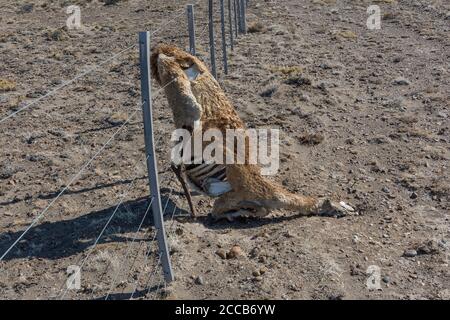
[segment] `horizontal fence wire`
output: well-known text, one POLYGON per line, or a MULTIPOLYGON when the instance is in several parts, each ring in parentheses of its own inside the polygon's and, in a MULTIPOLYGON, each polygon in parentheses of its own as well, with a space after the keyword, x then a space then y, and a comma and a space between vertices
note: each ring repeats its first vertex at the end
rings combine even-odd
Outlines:
MULTIPOLYGON (((170 224, 168 229, 169 239, 169 252, 171 251, 171 247, 170 249, 171 244, 170 241, 172 241, 173 243, 175 237, 174 235, 176 234, 174 230, 174 221, 175 214, 178 209, 176 205, 174 203, 174 208, 171 215, 169 224, 170 224)), ((159 285, 155 293, 155 299, 159 298, 158 297, 158 292, 161 287, 161 285, 159 285)), ((166 286, 166 282, 164 278, 163 278, 161 283, 163 283, 165 287, 166 286)), ((149 285, 150 284, 147 284, 147 289, 149 285)))
POLYGON ((54 89, 49 92, 41 97, 37 98, 28 104, 22 107, 10 114, 6 116, 0 120, 0 124, 11 118, 17 114, 25 110, 38 103, 46 98, 51 96, 61 89, 75 82, 81 78, 89 74, 100 67, 113 60, 121 55, 126 52, 137 46, 137 44, 133 44, 122 50, 105 60, 100 63, 89 68, 85 71, 77 75, 73 78, 67 81, 65 81, 54 89))
POLYGON ((69 182, 47 206, 42 212, 37 215, 37 216, 32 222, 25 230, 8 249, 4 252, 0 258, 1 262, 6 256, 14 247, 31 229, 37 223, 43 218, 49 209, 67 190, 80 176, 81 174, 97 157, 114 139, 117 135, 134 116, 137 112, 137 109, 131 115, 109 138, 81 168, 70 180, 69 182))
POLYGON ((131 252, 132 246, 136 240, 138 235, 149 212, 152 204, 154 200, 154 197, 151 197, 151 200, 148 205, 141 221, 130 243, 128 244, 127 249, 125 255, 123 259, 122 267, 118 269, 118 270, 113 277, 112 282, 108 291, 105 297, 105 300, 107 300, 112 292, 117 282, 118 278, 120 274, 124 269, 124 267, 126 263, 131 252))
MULTIPOLYGON (((131 271, 133 271, 135 263, 136 263, 138 256, 143 244, 143 242, 142 241, 138 248, 136 255, 134 257, 133 261, 130 265, 130 267, 125 275, 125 278, 128 279, 128 277, 131 271)), ((151 239, 149 243, 150 245, 153 244, 156 238, 156 233, 157 231, 155 229, 155 234, 153 238, 151 239)), ((143 237, 145 237, 147 234, 149 230, 148 230, 144 233, 143 237)), ((144 253, 145 258, 147 255, 146 250, 144 253)), ((166 179, 162 185, 166 183, 168 179, 166 179)), ((124 289, 123 291, 122 289, 122 295, 123 293, 124 289)), ((150 246, 149 249, 150 251, 150 246)))
MULTIPOLYGON (((80 266, 79 267, 76 272, 77 274, 76 273, 72 279, 73 282, 75 278, 79 273, 85 264, 88 258, 95 248, 98 242, 115 215, 118 209, 123 202, 126 196, 131 189, 137 177, 133 179, 133 180, 130 184, 129 188, 120 201, 117 205, 114 211, 102 230, 90 250, 88 254, 81 264, 82 265, 76 264, 80 266)), ((160 92, 161 92, 168 86, 178 79, 179 78, 174 78, 165 85, 158 90, 152 99, 153 101, 154 102, 158 96, 160 92)), ((69 289, 68 285, 67 288, 64 292, 61 297, 61 299, 63 299, 67 293, 69 289)), ((143 106, 144 102, 140 105, 143 106)), ((148 155, 146 159, 147 161, 148 159, 148 155)), ((167 207, 167 203, 166 201, 166 205, 167 207)), ((134 111, 137 112, 138 110, 134 111)), ((155 235, 156 237, 156 232, 155 235)))
MULTIPOLYGON (((172 187, 169 194, 167 197, 164 207, 163 212, 163 216, 164 216, 167 209, 170 198, 173 192, 173 188, 172 187)), ((144 261, 144 265, 146 265, 146 264, 149 259, 151 252, 151 246, 149 246, 149 248, 145 256, 144 261)), ((130 299, 133 298, 133 297, 137 290, 139 279, 139 277, 136 281, 134 289, 130 297, 130 299)), ((157 233, 155 231, 155 234, 150 244, 154 242, 156 238, 157 233)), ((168 185, 170 185, 173 180, 173 176, 172 178, 169 182, 168 185)), ((147 284, 150 280, 150 277, 146 282, 147 284)), ((161 254, 158 262, 159 263, 161 259, 161 254)), ((146 284, 145 289, 147 286, 146 284)))
MULTIPOLYGON (((28 104, 22 107, 8 115, 0 119, 0 124, 13 117, 19 113, 29 108, 43 100, 48 97, 52 96, 61 89, 73 83, 96 70, 97 69, 102 66, 124 54, 126 52, 138 46, 139 44, 135 43, 121 50, 115 54, 106 59, 99 63, 90 67, 86 70, 78 74, 71 79, 63 82, 55 88, 46 94, 34 100, 28 104)), ((176 16, 170 19, 166 22, 161 24, 157 29, 151 32, 152 37, 157 33, 165 28, 173 22, 178 20, 181 16, 185 14, 185 9, 183 8, 176 16)), ((193 3, 197 4, 202 0, 198 0, 193 3)))
MULTIPOLYGON (((62 294, 61 298, 62 300, 67 293, 69 289, 70 285, 73 285, 73 282, 76 276, 78 276, 83 267, 87 261, 87 260, 96 247, 99 241, 104 233, 116 214, 119 208, 122 204, 128 194, 133 187, 135 182, 137 178, 137 175, 129 184, 129 185, 125 192, 123 193, 119 202, 116 206, 113 212, 100 232, 94 243, 91 247, 88 253, 84 259, 79 261, 76 265, 80 267, 76 270, 76 273, 72 279, 72 283, 68 283, 67 287, 63 294, 62 294)), ((137 163, 136 166, 137 168, 137 163)))
MULTIPOLYGON (((120 274, 124 271, 124 267, 128 260, 129 254, 130 256, 132 246, 137 238, 138 235, 141 229, 149 211, 154 200, 155 199, 153 195, 149 195, 151 196, 151 200, 148 205, 146 209, 143 217, 139 225, 137 230, 134 235, 132 241, 128 244, 124 259, 123 260, 122 268, 119 268, 119 269, 114 276, 112 280, 112 282, 108 291, 105 297, 105 300, 107 300, 112 292, 117 282, 117 280, 120 274)), ((158 141, 155 145, 159 145, 157 143, 162 141, 162 137, 161 135, 158 141)), ((148 155, 147 158, 148 160, 148 155)), ((146 234, 145 232, 144 235, 146 234)))
MULTIPOLYGON (((149 203, 140 222, 137 230, 136 230, 132 239, 127 245, 126 253, 124 258, 123 260, 123 264, 119 268, 115 274, 112 280, 112 282, 105 298, 106 301, 114 288, 117 282, 118 277, 123 270, 126 263, 131 252, 132 246, 136 240, 141 230, 147 216, 151 208, 151 206, 154 200, 155 199, 152 195, 149 203)), ((102 278, 98 281, 101 282, 103 278, 103 275, 105 275, 111 264, 111 260, 109 260, 109 262, 105 270, 102 274, 102 278)), ((95 297, 95 292, 92 298, 93 300, 95 297)), ((134 215, 133 212, 132 215, 134 215)), ((144 235, 145 236, 146 232, 144 235)))

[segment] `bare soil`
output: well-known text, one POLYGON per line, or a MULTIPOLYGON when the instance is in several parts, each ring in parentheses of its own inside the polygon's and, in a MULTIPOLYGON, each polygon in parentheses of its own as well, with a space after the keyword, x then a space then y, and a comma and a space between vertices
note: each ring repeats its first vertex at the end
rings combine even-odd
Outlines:
MULTIPOLYGON (((136 234, 149 203, 140 98, 138 47, 133 47, 111 60, 107 59, 137 42, 137 31, 154 30, 153 43, 168 42, 187 48, 185 4, 192 1, 105 1, 110 4, 94 1, 0 1, 0 119, 40 97, 93 66, 103 65, 0 124, 0 254, 4 253, 50 203, 49 209, 0 263, 0 299, 99 299, 107 297, 113 299, 141 299, 386 299, 450 299, 449 248, 449 198, 450 5, 447 1, 405 0, 308 0, 250 1, 248 13, 249 34, 239 37, 230 58, 230 74, 224 76, 220 62, 218 79, 243 119, 251 127, 281 129, 281 161, 279 174, 273 177, 288 189, 301 194, 332 197, 354 206, 360 214, 343 218, 301 217, 294 212, 279 211, 263 219, 213 222, 208 217, 213 201, 202 196, 194 199, 201 216, 196 220, 190 219, 180 186, 169 169, 171 114, 163 93, 154 88, 155 122, 163 203, 166 209, 168 236, 176 282, 164 286, 158 260, 150 212, 136 234), (80 5, 82 30, 68 30, 64 27, 68 15, 64 9, 71 4, 80 5), (380 6, 383 19, 380 31, 366 28, 367 9, 372 3, 380 6), (67 268, 71 265, 81 266, 81 290, 66 290, 67 268), (116 131, 114 138, 70 186, 63 190, 73 177, 116 131), (380 270, 379 289, 368 287, 367 282, 376 277, 380 270), (97 237, 112 216, 101 238, 97 237)), ((206 0, 196 4, 198 53, 208 64, 206 0)), ((219 15, 216 11, 217 55, 220 61, 219 15)))

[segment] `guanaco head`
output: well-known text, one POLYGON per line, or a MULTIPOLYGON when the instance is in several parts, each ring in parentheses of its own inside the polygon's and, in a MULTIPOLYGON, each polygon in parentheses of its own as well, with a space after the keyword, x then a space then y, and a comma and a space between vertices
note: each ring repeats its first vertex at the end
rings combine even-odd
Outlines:
POLYGON ((162 86, 163 86, 178 77, 189 81, 193 81, 201 74, 208 71, 205 65, 196 57, 172 45, 165 44, 161 44, 152 49, 151 61, 152 77, 162 86))

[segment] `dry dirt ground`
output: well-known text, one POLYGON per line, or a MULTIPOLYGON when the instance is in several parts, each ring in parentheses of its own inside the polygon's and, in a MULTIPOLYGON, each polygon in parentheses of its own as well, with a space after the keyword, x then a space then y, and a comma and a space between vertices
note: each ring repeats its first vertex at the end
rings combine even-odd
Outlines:
MULTIPOLYGON (((106 1, 114 4, 92 1, 0 1, 0 119, 44 95, 91 67, 103 63, 95 70, 0 124, 0 255, 6 250, 51 202, 50 208, 0 263, 0 299, 94 299, 103 298, 126 299, 162 299, 268 298, 285 299, 450 299, 449 250, 449 116, 450 6, 448 1, 414 0, 309 0, 251 1, 248 11, 250 34, 239 37, 230 59, 230 75, 224 76, 220 67, 218 79, 248 126, 281 129, 280 171, 274 178, 291 191, 308 195, 331 196, 354 206, 360 214, 342 218, 300 217, 294 212, 277 212, 263 219, 213 223, 207 216, 213 201, 202 197, 194 199, 202 217, 190 220, 181 188, 168 169, 172 120, 164 95, 155 86, 155 116, 163 206, 167 203, 166 224, 176 282, 163 286, 150 218, 136 234, 148 205, 140 95, 138 50, 135 46, 109 61, 110 56, 137 43, 137 31, 154 30, 153 43, 168 42, 187 47, 184 1, 106 1), (66 6, 79 4, 83 29, 65 30, 66 6), (380 5, 382 18, 381 30, 367 30, 367 8, 370 4, 380 5), (81 290, 66 290, 67 268, 71 265, 81 266, 81 290), (64 186, 116 131, 114 138, 65 191, 64 186), (379 277, 379 290, 368 287, 366 282, 379 277)), ((199 56, 208 63, 206 28, 206 0, 200 0, 196 6, 199 56)))

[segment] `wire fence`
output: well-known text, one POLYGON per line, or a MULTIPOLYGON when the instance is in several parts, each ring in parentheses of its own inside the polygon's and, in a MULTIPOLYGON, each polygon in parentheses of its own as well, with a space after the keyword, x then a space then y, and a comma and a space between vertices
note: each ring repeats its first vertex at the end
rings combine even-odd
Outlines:
MULTIPOLYGON (((64 258, 68 268, 51 275, 45 275, 45 269, 40 271, 40 279, 48 278, 61 284, 43 292, 49 295, 42 298, 64 299, 72 298, 113 299, 157 298, 161 289, 167 285, 168 280, 164 257, 169 255, 169 250, 162 248, 155 219, 155 203, 162 201, 160 216, 166 218, 169 247, 177 236, 174 229, 175 216, 183 212, 171 198, 175 189, 173 175, 164 174, 161 185, 170 187, 161 199, 158 191, 137 200, 132 198, 146 187, 139 184, 148 177, 140 172, 148 161, 167 143, 162 123, 158 121, 151 135, 159 137, 144 158, 128 165, 127 170, 132 176, 121 180, 119 185, 126 185, 125 189, 111 207, 79 216, 76 202, 65 203, 67 210, 75 213, 76 217, 71 219, 62 218, 55 207, 59 199, 69 195, 82 194, 85 203, 89 203, 90 193, 102 188, 98 185, 75 190, 88 172, 94 171, 94 176, 98 174, 98 168, 92 164, 100 159, 107 163, 121 148, 113 149, 119 140, 127 142, 126 130, 143 123, 136 116, 143 107, 145 119, 145 108, 157 103, 165 87, 158 89, 148 101, 144 99, 145 93, 143 88, 143 102, 126 101, 127 113, 109 122, 111 126, 80 131, 79 133, 94 133, 98 130, 114 129, 112 133, 102 142, 59 189, 46 195, 28 196, 7 201, 0 201, 4 211, 6 206, 49 200, 41 209, 33 213, 31 222, 11 223, 9 230, 17 230, 17 226, 26 226, 23 230, 2 232, 0 236, 0 276, 10 279, 18 276, 26 279, 33 275, 15 274, 11 262, 17 259, 47 258, 53 261, 64 258), (125 241, 127 245, 105 250, 99 248, 110 243, 120 243, 125 241), (97 266, 99 261, 106 261, 100 273, 97 266), (131 238, 121 239, 120 235, 125 236, 131 233, 131 238), (157 237, 159 246, 155 248, 157 237)), ((179 37, 171 37, 171 41, 187 50, 193 50, 202 59, 207 61, 217 77, 215 54, 211 50, 217 40, 217 32, 221 32, 221 57, 223 74, 228 73, 227 51, 235 45, 238 21, 240 34, 246 33, 245 10, 249 1, 241 0, 219 1, 199 0, 176 11, 168 20, 151 32, 156 42, 167 40, 158 32, 186 16, 186 29, 181 28, 179 37)), ((93 73, 100 71, 111 62, 119 60, 127 53, 133 52, 138 46, 137 42, 128 46, 95 65, 90 66, 69 80, 64 81, 46 93, 6 115, 0 116, 0 128, 10 121, 17 121, 29 116, 50 97, 56 97, 61 91, 93 73)), ((89 141, 78 138, 75 142, 80 149, 88 149, 89 141)), ((15 288, 20 297, 27 289, 15 288)), ((118 189, 118 184, 112 183, 103 186, 118 189)), ((163 173, 168 172, 167 163, 163 163, 163 173)), ((55 131, 58 137, 58 129, 50 128, 49 132, 55 131)), ((61 147, 64 151, 69 145, 65 143, 61 147)), ((70 164, 68 171, 77 165, 70 164)), ((113 197, 112 192, 104 197, 113 197)), ((96 198, 93 203, 105 198, 96 198)), ((144 150, 143 146, 133 149, 144 150)), ((30 136, 27 141, 34 138, 30 136)))

